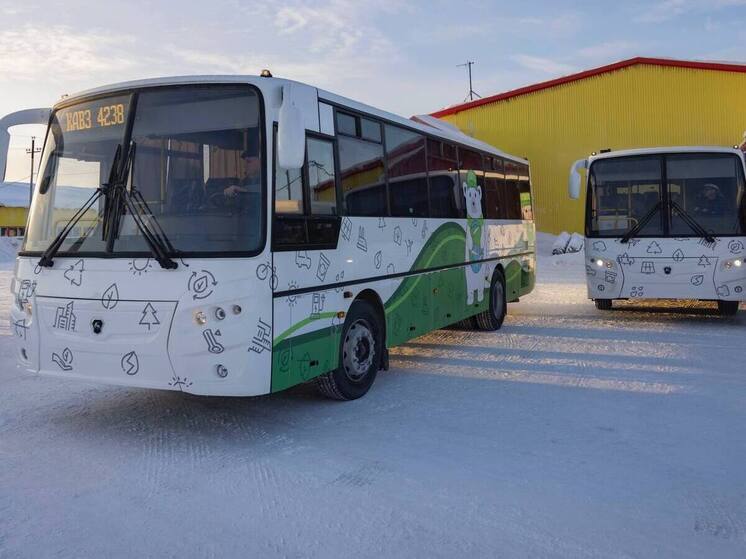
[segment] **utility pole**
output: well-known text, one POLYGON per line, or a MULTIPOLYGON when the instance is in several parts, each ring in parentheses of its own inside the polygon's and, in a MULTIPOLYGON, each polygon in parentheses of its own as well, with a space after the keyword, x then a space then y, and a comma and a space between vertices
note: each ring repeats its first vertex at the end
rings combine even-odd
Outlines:
POLYGON ((30 168, 29 191, 30 189, 29 198, 29 211, 30 211, 33 194, 34 174, 34 168, 35 154, 40 152, 42 148, 35 148, 35 136, 32 136, 31 141, 31 149, 26 148, 26 153, 30 154, 31 164, 30 168))
POLYGON ((467 61, 467 62, 463 64, 457 65, 457 67, 466 67, 468 72, 469 86, 469 92, 464 100, 465 102, 467 97, 470 101, 474 100, 474 96, 480 98, 482 97, 473 90, 472 79, 472 66, 474 63, 474 61, 467 61))

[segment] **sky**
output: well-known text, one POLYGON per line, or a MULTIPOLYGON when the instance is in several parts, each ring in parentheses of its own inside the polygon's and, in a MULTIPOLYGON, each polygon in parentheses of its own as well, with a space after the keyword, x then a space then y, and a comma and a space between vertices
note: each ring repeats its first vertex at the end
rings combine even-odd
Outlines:
MULTIPOLYGON (((99 2, 68 0, 64 3, 0 0, 0 115, 35 106, 50 106, 63 94, 128 79, 185 74, 257 74, 266 67, 276 76, 299 80, 405 116, 430 112, 463 101, 468 93, 467 70, 457 65, 473 60, 474 90, 484 96, 635 56, 644 56, 746 62, 746 0, 627 0, 623 2, 554 0, 489 2, 425 0, 280 0, 268 1, 206 0, 99 2)), ((29 164, 25 150, 35 129, 15 128, 6 180, 28 180, 29 164)))

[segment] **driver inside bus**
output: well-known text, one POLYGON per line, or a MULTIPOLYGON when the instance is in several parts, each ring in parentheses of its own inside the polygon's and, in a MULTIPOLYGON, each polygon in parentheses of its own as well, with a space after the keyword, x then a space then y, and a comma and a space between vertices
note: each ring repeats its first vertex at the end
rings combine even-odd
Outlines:
POLYGON ((261 171, 261 163, 258 156, 251 155, 245 150, 241 155, 246 173, 244 177, 239 180, 237 184, 232 184, 226 187, 223 191, 224 196, 228 199, 234 199, 241 194, 247 193, 259 186, 261 171))
POLYGON ((725 199, 718 186, 712 183, 708 183, 703 186, 701 193, 696 198, 694 212, 700 215, 720 215, 725 213, 726 207, 725 199))

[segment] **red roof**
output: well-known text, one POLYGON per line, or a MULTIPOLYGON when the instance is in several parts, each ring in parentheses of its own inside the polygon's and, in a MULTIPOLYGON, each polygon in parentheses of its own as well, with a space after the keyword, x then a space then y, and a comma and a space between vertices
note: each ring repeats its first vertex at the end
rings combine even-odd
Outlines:
POLYGON ((535 84, 450 107, 431 113, 432 117, 440 117, 453 114, 480 106, 569 83, 636 65, 648 65, 733 72, 746 73, 746 64, 706 62, 640 57, 637 57, 566 76, 535 84))

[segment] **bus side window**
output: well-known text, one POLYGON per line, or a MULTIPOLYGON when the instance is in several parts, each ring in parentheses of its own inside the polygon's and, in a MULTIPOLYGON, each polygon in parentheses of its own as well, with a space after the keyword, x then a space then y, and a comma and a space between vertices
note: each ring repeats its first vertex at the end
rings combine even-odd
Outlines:
POLYGON ((502 207, 500 199, 501 192, 505 191, 505 177, 503 171, 503 161, 495 157, 489 157, 485 163, 485 195, 483 200, 484 204, 484 216, 489 219, 502 219, 502 207))
POLYGON ((505 175, 505 188, 503 192, 504 219, 517 220, 522 219, 521 209, 520 186, 520 172, 519 165, 514 162, 506 160, 504 163, 505 175))
POLYGON ((433 139, 427 139, 427 167, 429 187, 430 217, 439 218, 457 218, 464 217, 463 206, 463 196, 458 174, 458 164, 455 146, 433 139))
POLYGON ((327 140, 311 137, 307 138, 307 168, 310 197, 310 207, 312 215, 338 215, 337 204, 336 178, 333 143, 327 140))
POLYGON ((458 153, 459 157, 460 179, 459 184, 461 188, 461 197, 465 196, 465 190, 469 190, 475 188, 479 188, 479 195, 481 199, 479 211, 484 215, 484 166, 482 154, 478 152, 469 150, 463 148, 459 148, 458 153))
POLYGON ((291 250, 295 248, 319 248, 336 247, 340 223, 337 208, 336 168, 333 141, 309 135, 306 140, 306 159, 302 169, 288 170, 281 168, 275 159, 275 168, 273 246, 276 250, 291 250))
POLYGON ((521 219, 526 220, 533 220, 533 203, 530 182, 529 167, 525 165, 519 165, 519 192, 521 212, 521 219))

